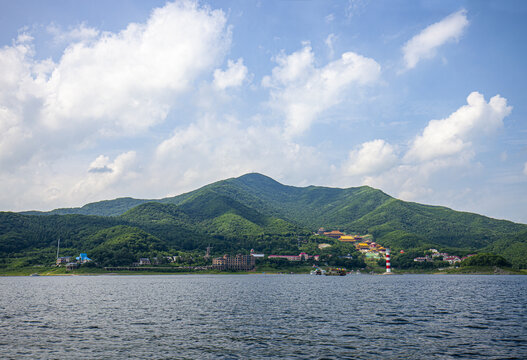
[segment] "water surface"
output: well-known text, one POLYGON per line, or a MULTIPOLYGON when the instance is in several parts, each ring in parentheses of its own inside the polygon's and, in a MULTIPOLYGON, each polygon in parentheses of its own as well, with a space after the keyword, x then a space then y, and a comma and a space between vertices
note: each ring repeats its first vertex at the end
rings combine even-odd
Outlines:
POLYGON ((86 358, 109 359, 129 358, 248 359, 268 358, 307 359, 526 359, 527 352, 527 276, 446 276, 434 275, 375 276, 361 275, 334 277, 299 275, 163 275, 159 276, 73 276, 51 277, 0 277, 0 358, 86 358))

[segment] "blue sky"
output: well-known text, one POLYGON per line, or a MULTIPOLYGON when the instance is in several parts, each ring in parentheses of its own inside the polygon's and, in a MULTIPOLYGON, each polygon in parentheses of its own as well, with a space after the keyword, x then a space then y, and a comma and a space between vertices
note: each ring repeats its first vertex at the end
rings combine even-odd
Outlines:
POLYGON ((252 172, 260 172, 286 184, 304 186, 311 184, 344 187, 369 185, 402 199, 527 223, 527 107, 525 58, 527 47, 525 40, 527 4, 523 1, 179 1, 166 3, 161 1, 0 1, 0 183, 0 210, 52 209, 119 197, 158 198, 189 191, 211 182, 252 172))

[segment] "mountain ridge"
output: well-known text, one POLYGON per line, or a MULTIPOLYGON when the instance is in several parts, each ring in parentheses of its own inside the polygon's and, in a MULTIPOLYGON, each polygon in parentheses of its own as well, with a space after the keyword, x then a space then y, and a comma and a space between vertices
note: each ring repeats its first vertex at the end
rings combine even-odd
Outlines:
MULTIPOLYGON (((158 199, 141 199, 130 197, 121 197, 109 200, 104 200, 88 203, 80 207, 64 208, 59 208, 47 211, 31 210, 17 212, 17 213, 27 215, 70 215, 75 214, 86 215, 109 216, 116 216, 121 215, 130 209, 136 206, 144 203, 153 202, 178 204, 191 197, 197 192, 226 183, 237 182, 246 185, 253 184, 247 187, 255 191, 255 185, 261 185, 261 182, 250 181, 255 178, 264 179, 281 187, 296 190, 323 190, 330 192, 365 190, 377 191, 383 194, 388 198, 403 201, 392 197, 381 190, 365 185, 354 187, 345 188, 310 185, 304 187, 300 187, 289 185, 285 185, 265 175, 258 173, 247 173, 239 177, 235 177, 217 181, 194 190, 177 195, 158 199), (110 210, 104 210, 105 205, 111 205, 110 210)), ((507 221, 512 223, 525 225, 527 224, 519 223, 506 219, 500 219, 468 211, 457 210, 441 205, 420 204, 422 203, 404 201, 404 202, 433 208, 450 210, 459 213, 472 214, 499 221, 507 221)))
MULTIPOLYGON (((218 181, 179 195, 157 199, 138 199, 130 197, 122 197, 110 200, 104 200, 86 204, 81 207, 65 208, 59 208, 48 211, 42 211, 32 210, 17 212, 26 215, 70 215, 74 214, 85 215, 110 216, 119 216, 134 207, 149 202, 154 202, 176 204, 180 204, 188 200, 197 195, 197 193, 211 189, 217 190, 222 188, 225 185, 235 183, 243 185, 245 189, 256 193, 265 194, 261 187, 265 183, 268 191, 279 189, 286 189, 290 192, 281 191, 279 202, 284 200, 284 196, 289 197, 294 196, 291 192, 298 194, 305 190, 311 191, 313 190, 324 191, 326 195, 343 191, 351 192, 366 189, 382 192, 381 190, 375 189, 368 186, 363 186, 346 188, 328 187, 311 185, 304 187, 299 187, 282 184, 267 176, 257 173, 249 173, 239 177, 231 178, 218 181)), ((272 200, 267 197, 267 201, 272 200)))

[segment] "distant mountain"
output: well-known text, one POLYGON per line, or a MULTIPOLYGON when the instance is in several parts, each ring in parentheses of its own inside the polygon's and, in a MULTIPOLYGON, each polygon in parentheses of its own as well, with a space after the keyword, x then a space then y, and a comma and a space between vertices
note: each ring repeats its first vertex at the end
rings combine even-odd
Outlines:
POLYGON ((254 173, 216 182, 182 195, 156 200, 123 198, 92 203, 79 208, 59 209, 48 212, 0 213, 0 249, 25 249, 24 241, 34 243, 39 239, 48 246, 57 232, 69 232, 63 235, 73 239, 81 246, 84 238, 114 226, 127 226, 128 233, 137 229, 151 235, 171 249, 203 249, 211 243, 218 250, 250 249, 255 246, 269 250, 278 249, 296 249, 293 240, 299 235, 306 236, 320 227, 336 229, 350 233, 371 233, 380 244, 397 249, 436 247, 466 251, 487 250, 514 256, 516 265, 523 264, 527 267, 527 225, 493 219, 475 214, 455 211, 444 207, 423 205, 393 198, 379 190, 366 186, 345 189, 314 186, 298 187, 284 185, 264 175, 254 173), (76 225, 85 231, 74 230, 76 225))

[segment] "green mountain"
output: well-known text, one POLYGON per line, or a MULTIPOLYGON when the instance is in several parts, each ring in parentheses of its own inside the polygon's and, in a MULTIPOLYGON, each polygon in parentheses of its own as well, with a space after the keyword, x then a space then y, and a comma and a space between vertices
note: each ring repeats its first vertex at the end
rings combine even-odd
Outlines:
POLYGON ((53 210, 48 212, 32 211, 21 212, 22 214, 31 215, 73 215, 71 214, 86 215, 111 216, 117 216, 136 206, 151 201, 147 200, 135 199, 127 197, 128 198, 120 198, 113 200, 108 200, 87 204, 79 208, 62 208, 53 210))
POLYGON ((298 253, 299 237, 306 241, 318 241, 311 234, 320 227, 339 230, 349 233, 371 233, 376 241, 395 250, 430 247, 436 247, 462 253, 483 250, 506 256, 515 266, 527 267, 527 225, 493 219, 475 214, 455 211, 444 207, 423 205, 395 199, 379 190, 366 186, 343 189, 314 186, 304 187, 287 186, 261 174, 248 174, 243 176, 213 183, 191 192, 173 197, 155 200, 123 198, 92 203, 79 208, 59 209, 50 212, 0 213, 0 260, 25 255, 45 248, 52 258, 52 249, 58 237, 65 239, 70 250, 93 251, 103 257, 101 248, 110 255, 104 257, 106 263, 117 262, 119 247, 131 249, 126 257, 123 252, 120 258, 165 252, 203 250, 210 245, 218 252, 247 251, 252 248, 266 252, 298 253), (109 234, 113 234, 108 243, 98 241, 109 234), (143 245, 124 246, 133 240, 143 245), (146 246, 149 241, 156 246, 146 246))

